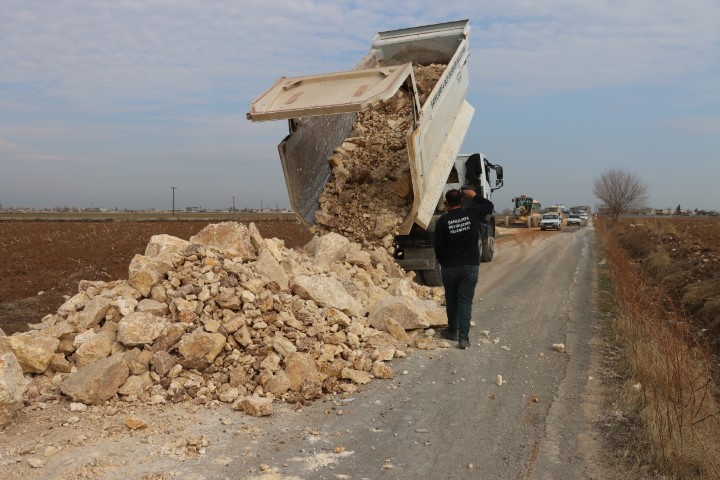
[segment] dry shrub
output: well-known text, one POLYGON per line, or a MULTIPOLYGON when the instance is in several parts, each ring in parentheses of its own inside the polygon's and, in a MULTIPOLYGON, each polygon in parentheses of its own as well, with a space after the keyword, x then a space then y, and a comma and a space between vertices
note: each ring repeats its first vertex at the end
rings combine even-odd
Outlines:
POLYGON ((720 313, 720 300, 717 289, 717 280, 706 280, 697 282, 686 287, 682 299, 683 305, 690 311, 702 315, 704 320, 711 321, 715 319, 720 313))
POLYGON ((655 277, 664 278, 670 276, 670 277, 674 276, 674 265, 671 258, 665 250, 656 249, 646 254, 646 267, 655 277))
POLYGON ((709 359, 701 349, 691 343, 687 329, 688 321, 680 312, 670 309, 665 302, 659 301, 667 294, 653 284, 620 246, 616 238, 600 223, 597 228, 603 242, 618 311, 615 326, 624 350, 631 377, 624 400, 628 408, 638 413, 649 448, 649 460, 662 466, 671 474, 685 478, 720 478, 720 407, 717 401, 719 388, 713 383, 709 368, 709 359))
POLYGON ((645 257, 655 250, 655 242, 649 234, 647 229, 641 224, 633 224, 627 225, 623 223, 616 223, 613 227, 613 232, 618 238, 623 247, 629 251, 633 257, 645 257))

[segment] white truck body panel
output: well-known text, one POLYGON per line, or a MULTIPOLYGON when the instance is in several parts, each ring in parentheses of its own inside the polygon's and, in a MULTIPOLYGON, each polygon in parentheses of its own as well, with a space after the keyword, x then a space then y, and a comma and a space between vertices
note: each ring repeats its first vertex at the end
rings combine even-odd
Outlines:
POLYGON ((251 104, 248 116, 252 121, 262 121, 357 112, 374 107, 384 100, 390 99, 408 78, 413 76, 411 63, 401 65, 310 76, 289 78, 283 77, 251 104))
MULTIPOLYGON (((364 79, 343 89, 343 94, 324 95, 330 100, 326 102, 317 101, 331 82, 313 93, 313 100, 301 109, 293 109, 292 103, 282 106, 300 90, 278 99, 262 98, 274 90, 284 95, 302 84, 287 83, 283 92, 282 79, 252 103, 254 109, 247 116, 254 121, 285 118, 289 120, 290 133, 278 147, 292 207, 299 219, 308 226, 313 224, 319 197, 331 175, 328 159, 336 147, 340 145, 350 132, 355 119, 355 112, 370 106, 387 94, 391 95, 402 86, 405 79, 410 78, 412 92, 417 99, 417 92, 412 74, 401 79, 405 64, 447 64, 446 68, 422 107, 416 111, 415 125, 407 134, 407 151, 413 189, 413 203, 409 214, 400 227, 400 234, 407 234, 416 223, 423 228, 428 227, 475 111, 465 100, 468 87, 469 21, 459 21, 378 33, 373 40, 371 52, 355 66, 354 71, 372 69, 372 76, 387 67, 403 67, 393 71, 398 75, 383 86, 362 87, 364 79), (361 89, 383 92, 380 97, 347 103, 348 93, 361 89), (262 103, 268 108, 261 113, 262 103)), ((304 83, 319 86, 340 76, 351 79, 364 78, 348 72, 339 74, 319 75, 302 78, 311 80, 304 83)), ((298 102, 303 95, 296 95, 293 102, 298 102)))

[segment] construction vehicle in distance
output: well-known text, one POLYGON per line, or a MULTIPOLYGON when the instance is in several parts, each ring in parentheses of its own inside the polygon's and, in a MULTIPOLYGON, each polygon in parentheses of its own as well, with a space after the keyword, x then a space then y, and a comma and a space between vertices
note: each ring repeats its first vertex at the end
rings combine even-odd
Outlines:
MULTIPOLYGON (((459 156, 459 151, 475 111, 466 99, 469 77, 467 62, 469 55, 469 20, 463 20, 378 33, 373 39, 370 52, 358 63, 352 71, 292 78, 282 78, 251 103, 247 118, 253 121, 288 119, 289 132, 278 147, 291 205, 298 219, 308 227, 314 224, 320 196, 331 177, 332 171, 328 159, 350 134, 358 112, 377 106, 402 89, 412 96, 413 122, 406 134, 406 140, 412 189, 412 204, 408 214, 399 226, 396 238, 396 262, 407 270, 417 271, 426 284, 439 285, 441 281, 433 247, 433 227, 443 205, 443 195, 448 190, 465 184, 465 156, 459 156), (446 64, 444 71, 425 101, 421 106, 412 65, 446 64)), ((491 163, 481 155, 481 185, 475 189, 485 198, 490 198, 492 192, 503 185, 502 167, 491 163)), ((495 229, 495 218, 487 218, 483 232, 483 258, 487 261, 492 259, 495 229)))
POLYGON ((539 227, 542 216, 542 208, 540 202, 536 199, 525 195, 521 195, 512 199, 513 207, 511 214, 505 216, 505 227, 515 227, 534 228, 539 227))

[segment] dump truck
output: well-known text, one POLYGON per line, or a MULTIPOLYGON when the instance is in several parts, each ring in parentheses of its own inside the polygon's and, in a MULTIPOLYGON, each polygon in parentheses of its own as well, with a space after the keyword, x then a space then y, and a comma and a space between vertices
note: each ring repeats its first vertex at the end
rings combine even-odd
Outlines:
POLYGON ((512 199, 513 207, 511 213, 505 216, 505 227, 514 227, 535 228, 539 226, 542 216, 542 210, 541 203, 535 198, 525 195, 521 195, 512 199))
MULTIPOLYGON (((409 271, 416 271, 427 284, 439 285, 439 266, 435 259, 432 240, 434 222, 442 212, 444 192, 467 183, 466 175, 468 155, 459 155, 459 151, 474 114, 474 109, 466 99, 469 81, 468 69, 470 25, 468 19, 377 33, 373 39, 369 53, 349 71, 280 79, 251 103, 247 118, 252 121, 288 120, 289 134, 277 145, 292 209, 300 221, 309 227, 315 224, 320 198, 334 172, 329 159, 351 134, 358 113, 381 106, 400 90, 408 94, 412 103, 412 122, 405 134, 409 172, 409 204, 406 215, 395 229, 394 253, 397 263, 409 271), (441 75, 428 95, 421 101, 413 70, 416 65, 444 65, 441 75)), ((480 155, 479 171, 475 172, 481 183, 474 187, 485 199, 504 184, 502 166, 491 163, 484 155, 480 155)), ((483 231, 484 260, 491 261, 494 239, 494 216, 485 220, 483 231)))

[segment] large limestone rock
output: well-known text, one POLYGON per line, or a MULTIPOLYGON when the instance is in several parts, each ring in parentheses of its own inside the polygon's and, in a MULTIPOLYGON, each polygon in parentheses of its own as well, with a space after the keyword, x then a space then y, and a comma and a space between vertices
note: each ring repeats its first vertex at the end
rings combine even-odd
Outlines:
POLYGON ((292 386, 289 378, 283 370, 279 370, 269 378, 263 386, 266 392, 271 393, 277 397, 279 397, 287 392, 292 386))
POLYGON ((418 304, 425 312, 430 326, 435 328, 440 327, 446 327, 448 323, 447 320, 447 314, 445 308, 430 300, 419 300, 418 304))
POLYGON ((270 280, 276 282, 282 290, 288 290, 289 286, 289 279, 287 274, 279 262, 272 253, 271 249, 263 249, 258 256, 255 266, 256 271, 270 280))
POLYGON ((205 332, 201 329, 196 329, 190 333, 183 335, 179 343, 178 349, 182 356, 187 358, 196 357, 204 357, 208 362, 212 362, 222 350, 225 344, 226 340, 222 334, 205 332))
POLYGON ((294 391, 300 391, 304 380, 317 382, 321 382, 327 377, 318 371, 315 361, 310 354, 302 352, 296 352, 289 355, 285 360, 285 373, 290 383, 290 389, 294 391))
POLYGON ((366 268, 372 264, 372 259, 370 253, 361 249, 359 245, 354 243, 345 251, 345 261, 352 265, 357 265, 366 268))
POLYGON ((166 320, 149 312, 134 312, 121 319, 118 325, 118 341, 127 346, 138 346, 151 344, 155 340, 163 334, 167 326, 166 320))
POLYGON ((327 277, 300 275, 293 278, 290 286, 293 293, 304 299, 313 301, 322 306, 336 308, 351 316, 362 316, 364 313, 362 306, 354 297, 349 294, 341 282, 331 277, 327 277))
POLYGON ((114 333, 109 331, 102 331, 96 334, 91 330, 87 332, 93 334, 83 342, 79 344, 73 356, 77 367, 81 368, 85 366, 107 357, 111 354, 114 342, 114 333))
POLYGON ((250 232, 247 226, 234 222, 224 222, 222 223, 209 225, 196 235, 190 237, 190 242, 194 244, 199 244, 211 247, 231 257, 239 257, 245 260, 254 260, 257 256, 257 251, 251 240, 250 232))
POLYGON ((393 318, 385 318, 385 328, 387 332, 400 341, 408 344, 412 343, 410 337, 405 330, 402 325, 398 321, 393 318))
POLYGON ((58 315, 65 317, 75 313, 80 310, 84 307, 86 302, 90 300, 90 297, 84 292, 80 292, 75 295, 66 301, 57 311, 58 315))
POLYGON ((149 372, 146 372, 140 375, 130 375, 118 390, 118 394, 126 396, 138 396, 151 387, 153 383, 149 372))
POLYGON ((185 240, 165 234, 153 235, 146 247, 145 256, 151 257, 156 257, 168 254, 174 254, 180 252, 192 244, 185 240))
POLYGON ((150 362, 152 366, 154 371, 161 377, 165 377, 177 363, 177 358, 169 353, 165 351, 161 350, 154 353, 150 362))
MULTIPOLYGON (((142 300, 138 303, 136 308, 138 312, 147 312, 153 314, 157 316, 165 316, 168 312, 169 308, 167 303, 148 298, 142 300)), ((133 311, 127 313, 123 313, 123 315, 127 315, 133 311)))
POLYGON ((249 415, 258 417, 263 416, 269 416, 273 414, 272 399, 253 396, 251 397, 243 397, 236 400, 232 407, 237 410, 241 410, 249 415))
MULTIPOLYGON (((417 293, 413 286, 413 281, 407 278, 402 278, 400 279, 394 279, 391 284, 387 291, 395 296, 403 297, 407 297, 414 300, 419 298, 417 293)), ((437 306, 433 301, 432 304, 437 306)))
POLYGON ((50 363, 57 347, 60 342, 58 339, 33 332, 5 337, 0 337, 0 353, 8 352, 13 353, 22 369, 23 373, 41 373, 45 371, 50 363))
POLYGON ((161 280, 163 276, 158 269, 157 263, 150 257, 137 254, 132 260, 129 265, 128 282, 131 286, 139 291, 143 297, 148 297, 153 287, 161 280))
POLYGON ((379 299, 370 309, 368 317, 370 324, 374 327, 380 330, 386 330, 386 320, 393 317, 406 330, 429 327, 430 323, 426 311, 418 302, 406 297, 401 297, 387 296, 379 299))
POLYGON ((403 278, 405 274, 401 267, 397 264, 389 253, 385 250, 381 248, 377 248, 371 252, 371 258, 373 266, 381 266, 390 277, 397 278, 403 278))
POLYGON ((100 296, 97 296, 86 302, 83 310, 70 315, 68 318, 68 322, 84 329, 92 328, 100 323, 104 318, 113 303, 112 299, 100 296))
POLYGON ((293 353, 297 350, 296 346, 288 339, 278 332, 273 338, 271 344, 274 350, 284 357, 287 357, 293 353))
POLYGON ((255 247, 256 251, 260 251, 262 243, 265 241, 254 223, 251 222, 248 226, 248 230, 251 244, 255 247))
POLYGON ((371 376, 367 372, 358 370, 351 368, 346 367, 342 370, 341 375, 342 378, 348 379, 358 384, 366 384, 371 380, 371 376))
MULTIPOLYGON (((133 298, 119 298, 112 301, 112 306, 117 309, 121 316, 125 316, 130 314, 135 311, 139 304, 137 300, 133 298)), ((166 308, 166 310, 168 305, 164 304, 166 308)))
POLYGON ((22 404, 23 395, 27 387, 27 383, 23 375, 23 370, 12 353, 7 352, 0 354, 0 428, 7 424, 10 420, 15 410, 19 408, 22 404))
POLYGON ((82 368, 67 377, 60 385, 61 392, 70 397, 73 401, 87 404, 98 405, 111 398, 117 393, 119 388, 124 384, 129 375, 129 368, 122 353, 118 353, 82 368))
POLYGON ((320 268, 326 268, 334 262, 342 260, 345 256, 345 252, 351 242, 342 235, 332 232, 319 237, 315 237, 306 245, 305 250, 314 258, 313 263, 320 268))

